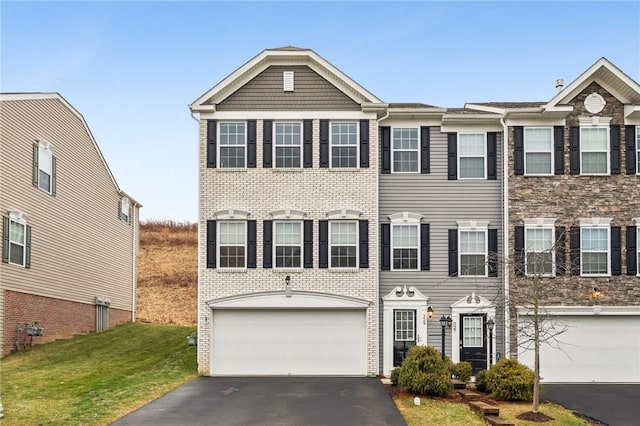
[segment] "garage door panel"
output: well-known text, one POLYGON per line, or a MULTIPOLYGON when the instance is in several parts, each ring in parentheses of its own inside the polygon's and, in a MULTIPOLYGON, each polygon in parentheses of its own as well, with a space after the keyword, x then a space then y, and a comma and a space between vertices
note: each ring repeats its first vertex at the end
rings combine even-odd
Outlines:
POLYGON ((366 375, 366 347, 365 314, 364 310, 237 310, 235 311, 215 311, 213 317, 212 362, 212 374, 217 375, 366 375))

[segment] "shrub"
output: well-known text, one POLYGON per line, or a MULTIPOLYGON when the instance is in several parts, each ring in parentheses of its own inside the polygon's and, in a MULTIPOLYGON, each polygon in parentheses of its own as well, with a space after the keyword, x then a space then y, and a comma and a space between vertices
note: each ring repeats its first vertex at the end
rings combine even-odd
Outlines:
POLYGON ((446 396, 450 394, 453 388, 450 378, 450 368, 447 362, 442 360, 441 355, 435 348, 426 346, 414 346, 408 353, 402 364, 397 370, 397 383, 401 390, 410 391, 422 395, 446 396))
POLYGON ((491 393, 492 398, 500 400, 520 400, 527 401, 531 400, 533 395, 534 375, 532 370, 512 359, 507 359, 502 359, 486 373, 486 387, 491 393))
POLYGON ((398 381, 399 371, 400 373, 400 369, 399 367, 392 369, 390 376, 390 380, 392 384, 397 385, 398 381))
POLYGON ((489 389, 487 388, 487 384, 486 380, 487 370, 481 370, 476 374, 475 379, 475 385, 477 390, 481 392, 489 392, 489 389))
POLYGON ((454 377, 463 382, 467 382, 471 376, 472 372, 472 364, 466 361, 463 361, 452 365, 452 373, 454 377))

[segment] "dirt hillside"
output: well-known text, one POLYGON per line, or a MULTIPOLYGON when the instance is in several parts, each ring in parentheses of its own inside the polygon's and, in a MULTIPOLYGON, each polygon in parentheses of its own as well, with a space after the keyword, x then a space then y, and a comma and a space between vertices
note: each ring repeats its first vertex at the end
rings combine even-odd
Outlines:
POLYGON ((137 320, 143 322, 186 325, 196 325, 197 291, 197 224, 168 221, 151 221, 140 224, 140 250, 138 262, 137 303, 137 320))

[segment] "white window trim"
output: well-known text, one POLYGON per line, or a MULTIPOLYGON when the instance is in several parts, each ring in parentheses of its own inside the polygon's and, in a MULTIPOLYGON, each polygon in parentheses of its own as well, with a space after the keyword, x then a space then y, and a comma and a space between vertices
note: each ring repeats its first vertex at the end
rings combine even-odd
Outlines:
POLYGON ((540 127, 528 126, 524 128, 523 132, 524 154, 524 176, 550 176, 554 175, 554 138, 553 127, 540 127), (533 173, 527 172, 527 163, 526 159, 529 152, 534 153, 546 153, 547 151, 527 151, 527 129, 548 130, 550 131, 551 138, 550 142, 550 152, 549 150, 550 158, 550 169, 548 173, 533 173))
MULTIPOLYGON (((360 168, 360 127, 358 121, 341 120, 329 121, 329 168, 334 169, 340 170, 349 169, 355 169, 360 168), (332 126, 334 123, 349 124, 354 124, 356 128, 356 141, 355 145, 356 149, 356 165, 353 167, 335 167, 333 164, 333 156, 332 154, 334 145, 333 144, 333 137, 332 126)), ((349 146, 351 145, 335 145, 341 147, 349 146)))
POLYGON ((329 220, 328 233, 328 263, 329 269, 345 269, 354 270, 359 268, 359 260, 360 256, 359 249, 359 224, 358 220, 329 220), (332 227, 334 223, 355 223, 355 251, 356 255, 355 262, 355 267, 332 266, 332 253, 331 255, 333 245, 332 242, 332 227))
POLYGON ((302 220, 274 220, 273 225, 273 235, 272 239, 273 243, 272 256, 272 264, 274 269, 281 270, 298 270, 303 269, 304 263, 304 225, 302 220), (276 247, 278 246, 276 241, 277 235, 277 223, 298 223, 300 226, 300 245, 287 244, 281 246, 293 247, 300 246, 300 267, 286 266, 277 266, 276 255, 276 247))
MULTIPOLYGON (((530 225, 525 224, 525 257, 524 261, 525 271, 525 275, 530 277, 532 276, 536 276, 536 274, 530 273, 527 271, 528 265, 527 257, 529 252, 529 245, 527 241, 527 231, 533 229, 537 229, 550 230, 551 234, 551 240, 552 244, 551 248, 552 264, 552 269, 551 273, 547 274, 542 274, 538 276, 545 277, 552 277, 556 275, 556 261, 555 238, 555 226, 547 224, 539 225, 530 225)), ((544 253, 542 252, 535 252, 538 253, 544 253)))
MULTIPOLYGON (((470 132, 458 132, 457 137, 457 180, 487 180, 487 136, 486 132, 470 132), (461 139, 460 136, 463 135, 482 135, 484 143, 483 144, 483 176, 475 178, 461 177, 461 169, 460 165, 462 156, 460 148, 461 139)), ((479 156, 463 156, 470 158, 476 158, 479 156)))
MULTIPOLYGON (((481 222, 474 226, 463 226, 458 228, 458 277, 465 278, 471 278, 488 277, 488 228, 488 222, 481 222), (461 248, 461 232, 483 232, 485 236, 484 253, 484 261, 485 265, 484 269, 485 273, 482 275, 462 275, 462 266, 461 259, 462 255, 461 248), (487 226, 481 226, 486 223, 487 226)), ((476 255, 481 253, 464 253, 467 254, 476 255)))
POLYGON ((403 341, 416 342, 416 333, 417 313, 415 309, 393 309, 393 320, 394 322, 393 327, 394 341, 403 341), (412 326, 410 330, 405 331, 412 331, 412 339, 398 339, 397 336, 398 327, 397 329, 398 320, 396 315, 401 312, 409 312, 413 314, 413 320, 411 323, 412 326))
POLYGON ((21 212, 13 212, 13 211, 9 213, 9 255, 8 264, 18 266, 24 268, 26 264, 26 260, 27 234, 27 221, 25 215, 21 212), (24 243, 19 243, 11 240, 11 232, 12 222, 16 223, 23 226, 24 243), (23 261, 22 264, 16 263, 11 261, 11 244, 19 245, 22 246, 23 255, 22 257, 23 261))
POLYGON ((580 174, 587 176, 610 176, 610 156, 611 152, 610 137, 610 128, 608 124, 606 125, 593 125, 589 126, 583 125, 580 126, 580 150, 579 154, 580 164, 580 174), (582 142, 583 139, 582 130, 589 128, 591 129, 596 128, 601 128, 605 129, 606 139, 606 150, 584 150, 582 142), (583 160, 583 153, 601 153, 606 152, 606 166, 607 170, 606 173, 584 173, 583 160))
POLYGON ((48 194, 52 194, 53 186, 53 157, 54 157, 51 144, 45 140, 38 140, 38 180, 38 186, 37 184, 38 189, 48 194), (41 166, 42 163, 41 150, 45 152, 49 156, 51 163, 51 172, 45 171, 41 166), (40 171, 49 174, 49 188, 48 190, 41 187, 40 175, 40 171))
POLYGON ((275 169, 293 169, 295 170, 304 168, 304 127, 302 121, 292 120, 279 120, 273 121, 272 130, 272 167, 275 169), (295 145, 277 145, 277 140, 276 136, 277 132, 277 124, 295 124, 299 125, 300 131, 300 141, 298 146, 300 155, 300 167, 278 167, 276 154, 278 146, 283 147, 295 147, 295 145))
POLYGON ((406 174, 419 174, 421 171, 421 153, 420 128, 411 126, 399 126, 397 127, 391 127, 391 173, 406 174), (393 136, 394 132, 394 129, 415 129, 417 137, 417 149, 394 149, 394 140, 393 136), (417 153, 417 167, 416 171, 396 171, 395 168, 395 160, 394 162, 396 152, 411 152, 414 151, 417 153))
POLYGON ((420 271, 420 266, 421 252, 420 227, 418 222, 413 222, 401 223, 395 222, 397 223, 391 223, 391 230, 390 234, 391 242, 391 271, 420 271), (414 247, 406 246, 402 246, 398 247, 394 246, 394 226, 411 226, 416 228, 417 237, 416 246, 414 247), (397 268, 399 269, 394 268, 394 248, 403 249, 417 249, 417 257, 416 268, 397 268))
MULTIPOLYGON (((218 122, 217 131, 217 139, 218 143, 216 145, 217 154, 216 158, 217 164, 217 168, 224 169, 247 169, 248 153, 248 126, 246 121, 230 120, 224 121, 218 122), (221 164, 221 149, 223 145, 221 144, 221 130, 222 124, 244 124, 244 165, 240 167, 223 167, 221 164)), ((231 146, 236 147, 239 145, 225 145, 223 146, 227 147, 231 146)))
POLYGON ((128 198, 124 197, 121 200, 120 206, 121 220, 127 224, 131 223, 130 213, 131 209, 130 210, 131 205, 128 198))
POLYGON ((231 220, 225 219, 223 220, 217 221, 216 226, 216 262, 217 268, 227 271, 238 270, 243 270, 247 269, 248 247, 247 241, 248 237, 247 232, 247 220, 231 220), (220 228, 223 223, 233 223, 244 223, 244 232, 245 236, 244 247, 244 265, 241 267, 222 267, 220 259, 221 255, 220 247, 224 246, 220 244, 220 234, 221 236, 220 228))
MULTIPOLYGON (((586 221, 585 225, 581 220, 580 227, 580 276, 587 277, 607 277, 611 276, 611 228, 609 223, 603 224, 595 222, 597 223, 586 224, 590 221, 586 221), (583 273, 583 266, 584 252, 583 236, 582 231, 585 229, 607 229, 607 274, 598 273, 594 274, 590 273, 583 273)), ((600 251, 589 251, 589 253, 603 253, 600 251)))

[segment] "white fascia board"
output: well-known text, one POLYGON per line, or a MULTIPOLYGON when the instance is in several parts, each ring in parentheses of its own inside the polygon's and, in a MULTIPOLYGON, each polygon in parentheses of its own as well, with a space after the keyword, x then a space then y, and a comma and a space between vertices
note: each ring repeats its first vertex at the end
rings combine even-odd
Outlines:
POLYGON ((401 117, 389 116, 381 121, 379 124, 381 126, 385 126, 407 128, 418 128, 421 126, 432 126, 436 127, 441 125, 441 121, 440 117, 428 117, 423 118, 419 117, 401 117))
POLYGON ((456 132, 503 132, 503 127, 497 120, 496 123, 459 122, 451 123, 442 123, 440 131, 443 133, 456 132))
POLYGON ((492 113, 499 114, 503 115, 506 110, 506 108, 488 106, 486 105, 479 105, 471 103, 465 103, 464 107, 470 109, 471 109, 492 113))
POLYGON ((258 120, 262 119, 283 120, 291 120, 314 119, 320 118, 332 120, 348 120, 371 119, 376 119, 377 115, 373 112, 351 111, 305 111, 294 110, 290 111, 236 111, 200 112, 200 120, 210 119, 225 120, 243 120, 253 119, 258 120))
MULTIPOLYGON (((640 306, 613 306, 590 305, 586 306, 540 306, 539 309, 540 314, 545 315, 574 316, 613 315, 619 316, 634 315, 640 315, 640 306), (599 307, 599 313, 595 315, 594 310, 595 306, 599 307)), ((518 309, 518 315, 532 315, 532 307, 526 307, 520 306, 518 309)))
POLYGON ((640 105, 624 105, 624 125, 640 125, 640 105))

